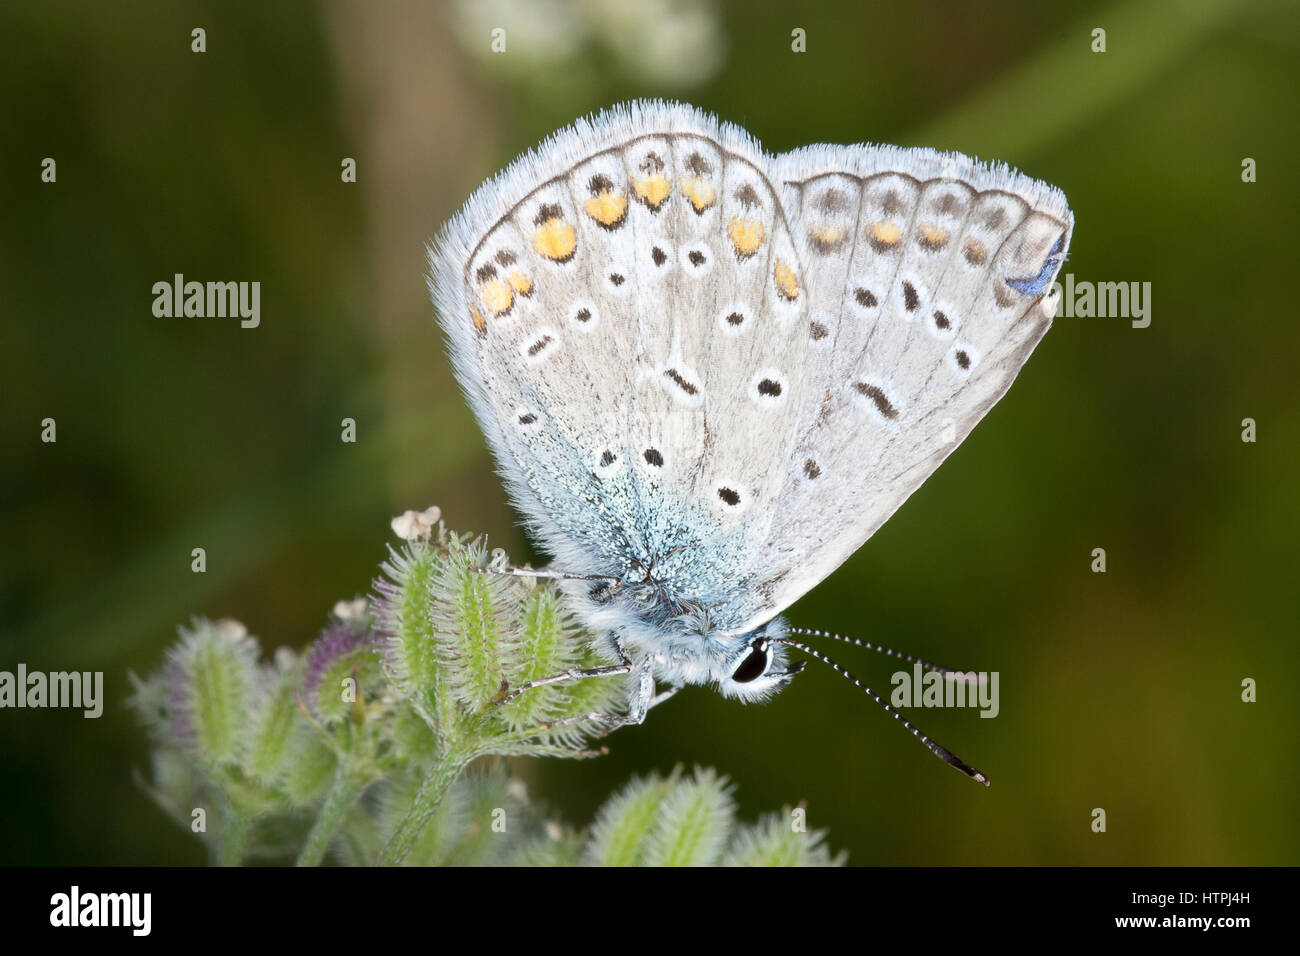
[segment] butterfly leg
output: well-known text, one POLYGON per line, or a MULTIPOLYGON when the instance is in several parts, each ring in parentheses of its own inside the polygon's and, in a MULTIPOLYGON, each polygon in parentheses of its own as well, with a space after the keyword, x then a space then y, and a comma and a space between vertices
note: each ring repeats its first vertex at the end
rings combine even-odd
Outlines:
POLYGON ((628 715, 602 715, 596 714, 584 715, 583 719, 606 724, 604 728, 591 736, 598 739, 605 736, 622 726, 643 723, 649 710, 669 699, 681 689, 681 685, 673 685, 655 695, 652 677, 647 688, 645 677, 638 684, 637 693, 632 700, 628 715))
POLYGON ((620 583, 618 578, 606 575, 569 573, 544 569, 539 570, 528 568, 487 566, 473 569, 478 573, 493 574, 503 576, 539 579, 570 580, 581 580, 610 583, 620 583))
POLYGON ((670 698, 679 690, 681 686, 672 686, 656 695, 654 678, 648 657, 634 663, 627 659, 621 643, 615 638, 614 643, 616 650, 624 657, 627 669, 624 673, 630 673, 635 681, 635 689, 630 696, 628 713, 616 714, 594 712, 571 716, 547 723, 545 730, 582 723, 593 723, 602 725, 601 730, 592 736, 602 737, 623 726, 643 723, 649 710, 670 698))
POLYGON ((573 669, 521 684, 500 699, 500 704, 510 703, 526 692, 535 688, 570 681, 574 681, 589 678, 624 675, 629 673, 632 667, 631 662, 581 669, 573 669))
POLYGON ((660 692, 648 702, 647 710, 651 709, 669 699, 682 689, 682 685, 673 685, 660 692))
MULTIPOLYGON (((589 668, 576 668, 524 683, 513 689, 498 701, 502 704, 509 703, 528 691, 539 687, 590 678, 625 675, 630 673, 635 665, 628 655, 620 639, 615 633, 610 640, 610 645, 619 659, 619 663, 589 668)), ((580 715, 579 720, 587 718, 580 715)))
POLYGON ((650 670, 647 666, 638 681, 637 690, 630 703, 626 723, 642 723, 649 710, 669 699, 681 689, 681 685, 674 685, 659 693, 655 694, 655 684, 650 670))

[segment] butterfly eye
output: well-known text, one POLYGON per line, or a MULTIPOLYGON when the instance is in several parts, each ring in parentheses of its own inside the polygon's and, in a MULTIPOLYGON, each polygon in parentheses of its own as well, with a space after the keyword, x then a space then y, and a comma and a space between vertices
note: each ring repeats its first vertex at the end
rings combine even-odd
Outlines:
POLYGON ((749 653, 732 674, 732 680, 738 683, 748 683, 760 677, 765 673, 768 664, 767 641, 762 641, 754 644, 749 653))

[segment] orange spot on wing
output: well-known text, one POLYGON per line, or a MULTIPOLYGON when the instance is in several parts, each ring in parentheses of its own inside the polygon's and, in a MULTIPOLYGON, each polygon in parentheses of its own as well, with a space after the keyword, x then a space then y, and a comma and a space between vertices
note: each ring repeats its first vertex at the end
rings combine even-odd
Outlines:
POLYGON ((889 220, 874 223, 870 230, 872 239, 878 243, 889 245, 895 245, 901 237, 901 229, 897 224, 889 220))
POLYGON ((814 239, 823 244, 834 244, 844 239, 847 234, 847 228, 842 225, 823 225, 814 227, 809 231, 814 239))
POLYGON ((964 248, 964 256, 969 263, 976 266, 983 265, 987 258, 987 248, 984 243, 976 239, 972 238, 967 241, 964 248))
POLYGON ((532 240, 533 247, 538 254, 550 260, 560 262, 568 261, 576 251, 577 237, 575 228, 561 218, 557 217, 546 220, 535 230, 532 240))
POLYGON ((791 301, 797 299, 800 291, 797 275, 793 267, 783 260, 778 259, 773 270, 773 275, 778 291, 784 299, 791 301))
POLYGON ((622 221, 626 213, 627 207, 627 196, 606 190, 586 201, 585 208, 587 215, 603 226, 612 226, 622 221))
POLYGON ((919 226, 918 231, 918 237, 923 245, 931 249, 939 249, 948 241, 949 231, 936 224, 926 223, 919 226))
POLYGON ((698 177, 686 177, 681 180, 682 192, 691 203, 697 213, 703 212, 716 202, 716 191, 712 183, 705 179, 698 177))
POLYGON ((661 174, 653 174, 647 176, 633 178, 632 182, 633 192, 639 200, 652 209, 658 209, 668 198, 671 188, 669 180, 661 174))
POLYGON ((493 316, 500 316, 509 312, 514 302, 514 291, 508 283, 498 279, 483 283, 479 290, 481 303, 493 316))
POLYGON ((759 249, 765 238, 765 229, 763 223, 758 219, 739 217, 731 218, 727 228, 727 232, 738 256, 745 259, 751 256, 759 249))

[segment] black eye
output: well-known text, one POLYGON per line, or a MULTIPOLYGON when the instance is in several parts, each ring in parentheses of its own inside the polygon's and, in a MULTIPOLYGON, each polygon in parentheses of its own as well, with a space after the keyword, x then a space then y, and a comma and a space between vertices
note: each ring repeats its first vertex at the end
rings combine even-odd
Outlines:
POLYGON ((768 664, 767 643, 765 641, 754 644, 749 653, 732 674, 733 681, 740 683, 747 683, 751 682, 764 674, 768 664))

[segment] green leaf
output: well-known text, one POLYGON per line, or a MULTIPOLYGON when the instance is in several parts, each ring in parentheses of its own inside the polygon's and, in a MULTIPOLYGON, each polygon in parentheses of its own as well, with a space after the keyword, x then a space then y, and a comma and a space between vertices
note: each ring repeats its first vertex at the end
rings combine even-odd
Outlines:
POLYGON ((697 768, 693 779, 678 784, 660 805, 653 830, 645 842, 645 864, 651 866, 700 866, 716 864, 730 836, 734 814, 734 806, 729 783, 710 769, 697 768))
POLYGON ((433 633, 432 608, 430 598, 432 583, 440 573, 444 562, 442 556, 427 544, 417 542, 406 545, 401 551, 390 550, 390 557, 381 567, 381 577, 375 586, 380 596, 374 603, 380 626, 388 637, 387 653, 390 672, 398 691, 409 697, 436 688, 438 673, 433 633))
MULTIPOLYGON (((531 589, 523 598, 516 627, 517 639, 512 642, 507 677, 511 688, 565 671, 577 665, 582 653, 582 648, 571 619, 560 603, 559 594, 550 586, 539 586, 531 589)), ((530 690, 502 708, 503 716, 516 729, 533 726, 545 720, 559 717, 567 700, 564 687, 556 684, 530 690)))
POLYGON ((295 655, 288 651, 278 655, 277 666, 264 669, 261 683, 270 689, 258 703, 252 722, 251 743, 246 764, 248 773, 267 785, 276 786, 282 778, 295 729, 304 722, 296 700, 301 672, 300 663, 295 655))
POLYGON ((677 786, 678 770, 666 781, 655 775, 646 778, 635 778, 619 792, 606 801, 598 812, 584 857, 588 864, 602 866, 642 866, 646 856, 645 845, 654 827, 664 798, 677 786))
POLYGON ((843 865, 843 855, 833 858, 825 845, 826 831, 804 831, 800 829, 802 818, 796 819, 796 811, 787 806, 779 813, 765 815, 758 824, 739 828, 723 860, 723 866, 791 867, 843 865))
POLYGON ((486 564, 486 546, 479 541, 465 548, 453 548, 451 554, 431 583, 433 634, 437 656, 445 681, 446 691, 457 701, 473 711, 497 698, 506 675, 501 652, 512 644, 511 629, 518 626, 519 585, 505 577, 475 571, 486 564))
POLYGON ((304 721, 295 727, 282 784, 285 794, 292 803, 298 806, 307 806, 321 799, 332 781, 337 764, 336 754, 319 730, 304 721))
POLYGON ((258 644, 238 622, 210 622, 200 619, 190 631, 182 630, 180 643, 172 650, 168 676, 170 716, 178 738, 187 741, 201 761, 211 769, 238 766, 248 742, 252 698, 257 682, 258 644))

